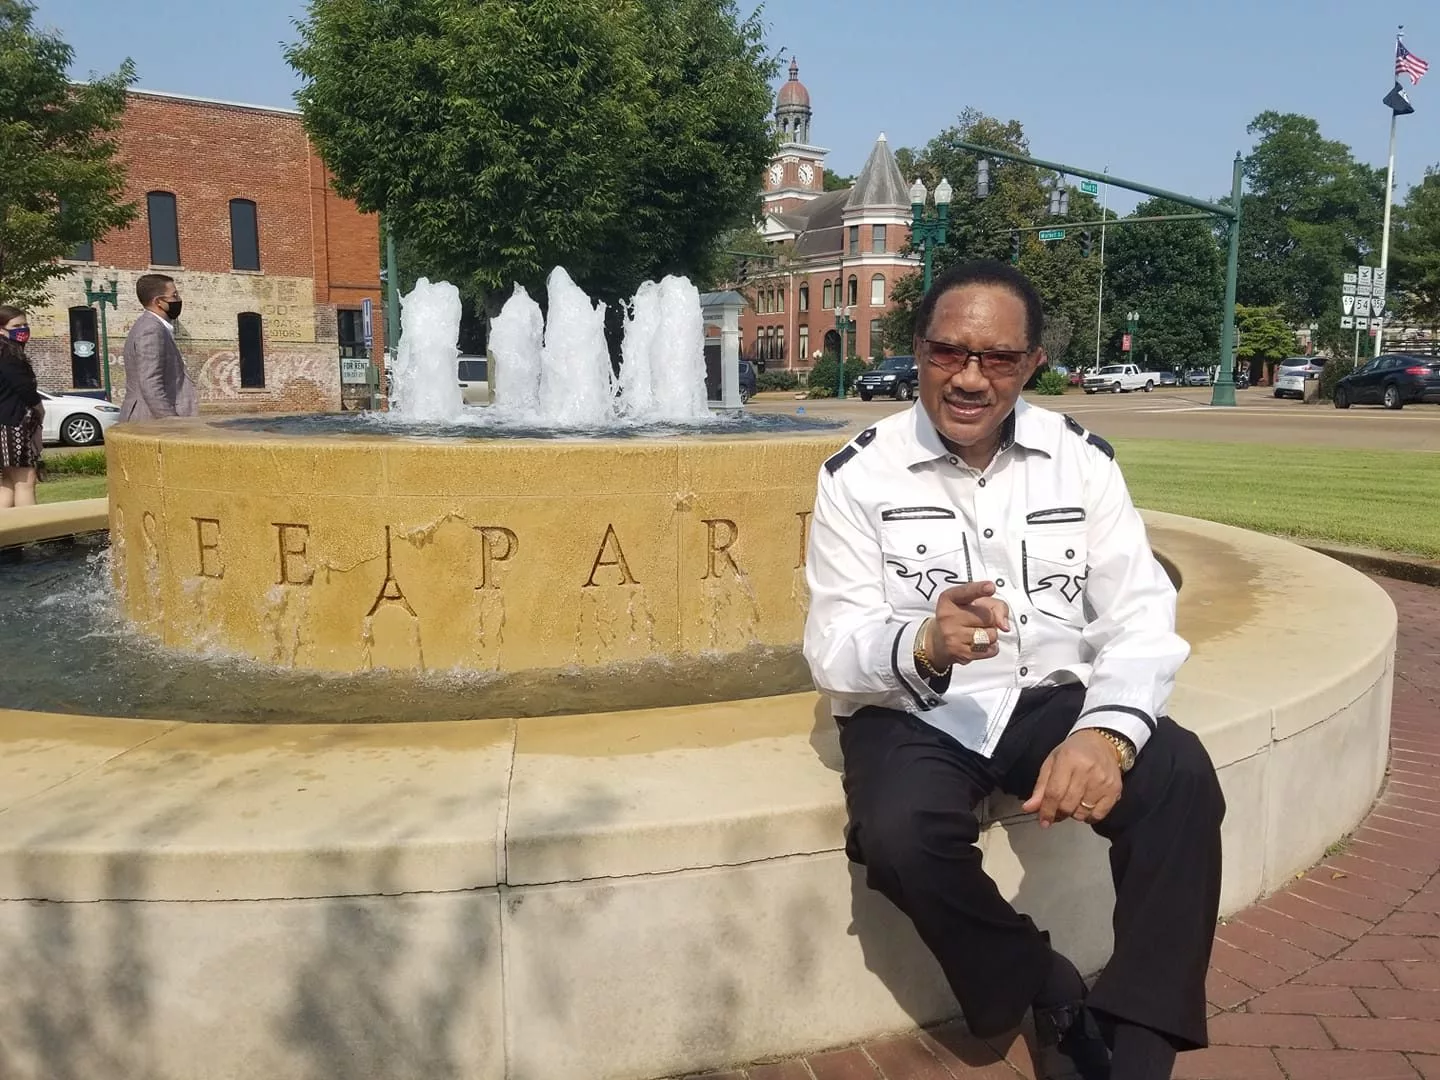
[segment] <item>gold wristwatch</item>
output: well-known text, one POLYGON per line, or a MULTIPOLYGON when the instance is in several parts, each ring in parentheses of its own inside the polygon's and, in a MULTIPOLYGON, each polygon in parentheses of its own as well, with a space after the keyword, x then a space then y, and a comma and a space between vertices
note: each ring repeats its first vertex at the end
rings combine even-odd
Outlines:
POLYGON ((944 678, 949 674, 951 667, 940 670, 934 667, 929 660, 925 646, 930 619, 926 619, 917 633, 913 649, 913 658, 916 666, 922 675, 932 679, 944 678))
POLYGON ((1126 737, 1109 729, 1095 728, 1096 732, 1110 743, 1117 753, 1118 765, 1123 775, 1132 769, 1136 761, 1137 752, 1133 743, 1126 737))

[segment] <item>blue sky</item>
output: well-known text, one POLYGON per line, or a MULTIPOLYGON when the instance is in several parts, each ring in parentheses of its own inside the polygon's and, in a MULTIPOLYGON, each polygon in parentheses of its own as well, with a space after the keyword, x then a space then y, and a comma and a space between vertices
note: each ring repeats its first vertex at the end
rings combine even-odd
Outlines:
MULTIPOLYGON (((811 138, 831 150, 830 166, 845 174, 858 170, 878 133, 885 131, 893 147, 924 144, 968 105, 1023 123, 1037 155, 1200 196, 1228 194, 1230 158, 1250 145, 1245 126, 1262 109, 1302 112, 1317 118, 1325 135, 1348 142, 1361 159, 1384 166, 1390 113, 1379 102, 1392 85, 1394 28, 1404 22, 1407 46, 1436 66, 1410 94, 1418 112, 1401 120, 1397 180, 1401 194, 1440 158, 1440 5, 1431 0, 1402 0, 1389 6, 1321 0, 1213 0, 1203 7, 1166 0, 989 0, 771 0, 764 11, 771 47, 796 54, 815 109, 811 138)), ((290 105, 297 80, 280 55, 306 5, 299 0, 180 0, 152 8, 106 0, 38 0, 38 21, 58 29, 76 50, 75 75, 112 70, 127 55, 138 63, 139 87, 268 105, 290 105)), ((1135 200, 1121 195, 1110 204, 1125 209, 1135 200)))

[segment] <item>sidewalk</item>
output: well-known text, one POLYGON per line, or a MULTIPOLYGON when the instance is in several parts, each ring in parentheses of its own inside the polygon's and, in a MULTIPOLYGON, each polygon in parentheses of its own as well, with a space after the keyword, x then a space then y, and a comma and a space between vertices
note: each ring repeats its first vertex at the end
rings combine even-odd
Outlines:
MULTIPOLYGON (((1338 853, 1296 880, 1287 889, 1231 917, 1218 930, 1207 990, 1212 1009, 1211 1048, 1179 1057, 1175 1080, 1440 1080, 1440 589, 1376 577, 1397 604, 1400 625, 1394 694, 1391 773, 1377 807, 1338 853)), ((1037 1080, 1029 1050, 1022 1036, 984 1044, 953 1024, 835 1051, 708 1076, 710 1080, 1037 1080)))

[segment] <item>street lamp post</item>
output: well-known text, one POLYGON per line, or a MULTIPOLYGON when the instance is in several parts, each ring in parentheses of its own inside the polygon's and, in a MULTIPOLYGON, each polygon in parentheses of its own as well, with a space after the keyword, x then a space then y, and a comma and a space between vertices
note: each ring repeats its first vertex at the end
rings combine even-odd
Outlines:
POLYGON ((855 322, 850 316, 851 308, 847 306, 840 306, 837 310, 835 324, 840 336, 839 358, 837 384, 837 398, 844 399, 846 395, 845 390, 845 362, 847 350, 848 334, 855 329, 855 322))
POLYGON ((103 371, 103 385, 106 399, 111 401, 112 395, 110 364, 108 345, 108 327, 105 309, 107 305, 118 308, 118 280, 112 278, 107 287, 103 286, 97 290, 92 287, 92 278, 87 276, 82 279, 85 290, 86 299, 89 306, 99 305, 100 331, 103 371))
POLYGON ((942 178, 934 193, 936 215, 932 218, 926 217, 925 208, 928 192, 922 181, 917 179, 909 192, 912 205, 912 244, 921 244, 924 252, 924 270, 923 275, 924 291, 928 292, 931 284, 933 248, 946 242, 948 219, 953 190, 947 179, 942 178))
POLYGON ((1137 311, 1128 311, 1127 320, 1127 334, 1129 345, 1128 349, 1130 362, 1135 362, 1139 315, 1137 311))

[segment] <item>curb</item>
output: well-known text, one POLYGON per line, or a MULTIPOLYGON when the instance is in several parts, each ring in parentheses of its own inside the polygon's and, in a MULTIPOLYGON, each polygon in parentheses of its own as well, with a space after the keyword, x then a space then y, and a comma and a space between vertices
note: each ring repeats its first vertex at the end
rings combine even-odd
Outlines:
POLYGON ((1307 548, 1346 564, 1360 571, 1423 585, 1440 588, 1440 562, 1429 561, 1416 557, 1380 552, 1369 549, 1354 548, 1297 541, 1307 548))

